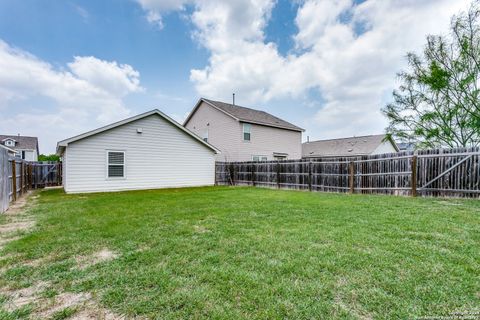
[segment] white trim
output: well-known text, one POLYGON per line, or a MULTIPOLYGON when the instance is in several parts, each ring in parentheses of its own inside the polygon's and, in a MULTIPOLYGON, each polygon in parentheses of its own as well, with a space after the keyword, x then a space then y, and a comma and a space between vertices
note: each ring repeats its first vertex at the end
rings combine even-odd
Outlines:
MULTIPOLYGON (((106 149, 106 180, 126 180, 127 176, 126 169, 126 151, 124 150, 120 150, 106 149), (109 166, 111 165, 109 162, 109 153, 112 152, 123 153, 123 177, 110 177, 109 174, 109 166)), ((122 165, 116 164, 112 164, 115 165, 120 166, 122 165)))
POLYGON ((185 120, 183 124, 184 128, 186 126, 192 117, 198 109, 203 101, 205 103, 217 110, 234 119, 237 121, 240 121, 240 119, 225 111, 219 108, 213 104, 201 97, 194 107, 185 120))
MULTIPOLYGON (((275 128, 299 132, 305 132, 305 129, 301 128, 297 129, 287 127, 279 125, 270 124, 249 120, 241 119, 236 117, 230 113, 223 110, 219 108, 212 103, 201 97, 186 119, 183 124, 183 126, 186 126, 192 117, 200 106, 202 102, 204 102, 215 109, 223 113, 239 122, 249 123, 275 128)), ((257 110, 255 111, 259 111, 261 110, 257 110)), ((254 110, 256 109, 251 109, 254 110)))
POLYGON ((204 141, 203 139, 184 127, 158 109, 152 110, 130 118, 125 119, 97 129, 66 139, 62 140, 57 143, 57 154, 61 155, 63 153, 63 149, 68 146, 68 144, 97 134, 106 131, 140 119, 156 114, 163 118, 204 145, 216 153, 220 153, 220 151, 212 145, 204 141))
POLYGON ((17 153, 15 152, 17 151, 4 145, 1 145, 0 143, 0 147, 4 148, 5 149, 9 152, 13 153, 17 153))
POLYGON ((304 129, 297 129, 289 128, 284 126, 278 125, 269 124, 261 122, 250 120, 246 120, 240 119, 239 122, 248 123, 265 126, 275 128, 292 131, 299 132, 303 132, 306 130, 304 129))

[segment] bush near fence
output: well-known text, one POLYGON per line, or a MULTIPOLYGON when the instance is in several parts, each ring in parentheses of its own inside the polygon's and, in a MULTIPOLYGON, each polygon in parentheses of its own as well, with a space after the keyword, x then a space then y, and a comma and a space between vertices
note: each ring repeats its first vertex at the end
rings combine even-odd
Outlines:
POLYGON ((257 162, 216 162, 216 184, 223 185, 248 185, 252 186, 330 192, 348 192, 352 193, 434 196, 480 197, 480 148, 458 148, 456 149, 438 149, 414 151, 407 151, 396 153, 365 156, 343 157, 329 157, 293 160, 257 162))

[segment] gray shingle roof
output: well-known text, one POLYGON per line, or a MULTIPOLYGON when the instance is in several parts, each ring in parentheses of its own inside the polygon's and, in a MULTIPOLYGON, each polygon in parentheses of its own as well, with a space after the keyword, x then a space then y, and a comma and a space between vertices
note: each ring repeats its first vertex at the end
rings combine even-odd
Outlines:
POLYGON ((0 142, 3 146, 4 145, 4 141, 2 140, 8 139, 12 139, 16 141, 16 143, 15 147, 9 147, 16 150, 20 149, 33 150, 38 150, 38 141, 37 137, 24 136, 12 135, 0 135, 0 142))
POLYGON ((386 136, 384 133, 380 135, 375 135, 352 137, 336 139, 312 141, 303 143, 302 146, 302 157, 343 156, 368 155, 375 151, 376 148, 385 140, 386 136))
POLYGON ((227 103, 201 98, 206 102, 213 105, 219 109, 232 116, 240 121, 264 125, 274 127, 297 131, 303 131, 305 130, 288 122, 261 110, 257 110, 227 103))

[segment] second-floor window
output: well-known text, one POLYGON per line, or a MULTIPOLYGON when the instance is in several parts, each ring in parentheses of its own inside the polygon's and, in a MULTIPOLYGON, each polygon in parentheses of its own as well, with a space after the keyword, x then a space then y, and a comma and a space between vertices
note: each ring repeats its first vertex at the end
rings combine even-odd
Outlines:
POLYGON ((243 140, 246 141, 250 141, 251 139, 251 125, 247 123, 244 123, 243 126, 243 140))
POLYGON ((208 140, 209 133, 208 129, 206 129, 203 134, 203 137, 202 137, 205 142, 208 142, 208 140))
POLYGON ((5 143, 6 146, 15 146, 15 142, 11 140, 6 140, 5 143))

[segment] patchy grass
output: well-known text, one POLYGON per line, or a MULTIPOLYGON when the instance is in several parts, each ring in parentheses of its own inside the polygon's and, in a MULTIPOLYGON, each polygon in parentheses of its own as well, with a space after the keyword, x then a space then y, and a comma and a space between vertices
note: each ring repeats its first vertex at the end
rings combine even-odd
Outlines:
POLYGON ((60 319, 72 316, 93 300, 101 313, 112 316, 112 312, 130 317, 138 315, 148 318, 295 318, 386 319, 446 315, 459 310, 477 310, 480 306, 480 202, 476 200, 415 199, 402 197, 328 194, 248 188, 211 187, 96 194, 67 195, 58 190, 43 191, 26 215, 36 222, 32 230, 7 243, 0 253, 0 289, 0 318, 26 318, 38 314, 60 319), (37 286, 42 284, 37 300, 13 310, 8 306, 9 292, 37 286), (82 302, 54 304, 69 295, 82 302))

